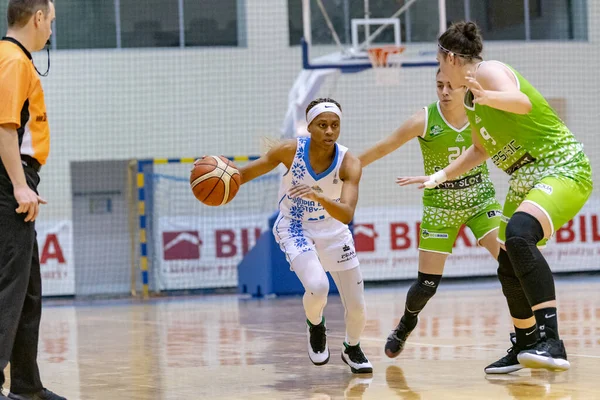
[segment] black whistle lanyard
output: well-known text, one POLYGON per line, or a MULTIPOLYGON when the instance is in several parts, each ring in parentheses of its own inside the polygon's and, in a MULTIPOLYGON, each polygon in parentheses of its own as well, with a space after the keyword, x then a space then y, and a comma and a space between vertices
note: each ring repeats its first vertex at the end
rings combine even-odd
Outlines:
POLYGON ((25 54, 32 62, 33 66, 36 71, 40 76, 44 77, 48 76, 50 68, 50 47, 51 43, 49 39, 46 44, 47 56, 47 69, 45 73, 41 74, 33 62, 31 54, 20 42, 15 39, 11 37, 2 37, 1 41, 2 40, 11 42, 17 45, 25 54))
POLYGON ((48 42, 46 46, 47 54, 47 68, 46 72, 42 74, 39 71, 33 62, 33 59, 32 62, 34 68, 38 74, 39 75, 42 77, 47 77, 49 73, 50 67, 50 43, 48 42))

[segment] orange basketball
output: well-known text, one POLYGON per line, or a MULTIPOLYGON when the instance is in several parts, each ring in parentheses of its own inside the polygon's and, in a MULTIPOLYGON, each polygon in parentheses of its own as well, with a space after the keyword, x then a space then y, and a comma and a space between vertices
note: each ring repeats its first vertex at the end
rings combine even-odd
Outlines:
POLYGON ((193 167, 190 177, 190 184, 195 197, 204 204, 211 206, 218 206, 226 204, 235 197, 241 184, 241 177, 237 168, 233 162, 222 156, 205 156, 193 167))

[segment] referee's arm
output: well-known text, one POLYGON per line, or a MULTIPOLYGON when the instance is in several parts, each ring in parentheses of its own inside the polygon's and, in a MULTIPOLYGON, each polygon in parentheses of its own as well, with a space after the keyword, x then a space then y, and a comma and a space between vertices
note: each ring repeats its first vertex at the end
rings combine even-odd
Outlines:
POLYGON ((21 112, 28 96, 29 80, 25 72, 28 66, 18 61, 7 62, 0 71, 0 158, 13 186, 13 193, 18 205, 16 212, 21 214, 26 213, 25 222, 35 221, 39 211, 39 203, 46 203, 27 184, 22 164, 17 131, 21 123, 21 112))
POLYGON ((46 202, 35 193, 27 184, 22 164, 18 140, 18 135, 14 124, 2 124, 0 127, 0 157, 14 188, 14 195, 18 205, 16 212, 21 214, 26 213, 25 222, 34 221, 39 213, 39 203, 45 204, 46 202))
POLYGON ((22 187, 28 187, 27 184, 21 160, 20 151, 18 141, 17 126, 14 124, 4 124, 0 126, 0 157, 5 168, 15 189, 22 187))

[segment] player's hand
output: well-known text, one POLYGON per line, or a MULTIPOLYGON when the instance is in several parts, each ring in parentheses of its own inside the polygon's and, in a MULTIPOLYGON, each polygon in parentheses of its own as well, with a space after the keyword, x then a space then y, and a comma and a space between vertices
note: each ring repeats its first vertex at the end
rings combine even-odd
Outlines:
POLYGON ((17 202, 19 206, 16 210, 17 214, 27 214, 25 218, 25 222, 35 221, 38 215, 39 211, 39 204, 48 204, 45 200, 39 196, 31 189, 27 186, 23 186, 19 187, 14 187, 14 195, 17 202))
POLYGON ((425 188, 425 182, 429 181, 431 177, 427 176, 417 176, 415 177, 397 177, 396 179, 396 183, 400 186, 405 186, 413 184, 418 184, 418 188, 421 189, 425 188))
POLYGON ((305 184, 301 184, 292 187, 289 191, 288 194, 291 198, 295 198, 299 197, 315 201, 319 201, 318 198, 318 194, 309 186, 305 184))
POLYGON ((485 90, 478 82, 473 74, 469 72, 466 78, 467 82, 466 85, 471 92, 473 93, 474 97, 473 104, 488 105, 489 101, 488 91, 485 90))

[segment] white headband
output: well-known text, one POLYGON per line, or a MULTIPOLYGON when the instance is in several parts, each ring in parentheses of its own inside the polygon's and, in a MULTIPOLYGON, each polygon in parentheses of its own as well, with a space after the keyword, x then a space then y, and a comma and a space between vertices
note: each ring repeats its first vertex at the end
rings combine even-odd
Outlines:
POLYGON ((313 120, 319 115, 326 112, 331 112, 337 115, 341 121, 342 113, 339 108, 336 104, 328 102, 324 102, 318 104, 311 108, 307 114, 307 122, 309 126, 313 120))

